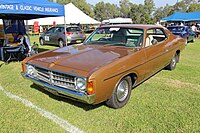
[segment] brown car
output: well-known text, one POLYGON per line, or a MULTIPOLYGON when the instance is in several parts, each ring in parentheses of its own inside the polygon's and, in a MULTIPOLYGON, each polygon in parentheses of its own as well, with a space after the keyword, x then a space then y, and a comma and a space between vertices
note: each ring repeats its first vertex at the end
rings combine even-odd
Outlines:
POLYGON ((97 104, 106 100, 107 105, 114 108, 119 108, 124 106, 128 101, 131 94, 131 89, 144 81, 159 71, 164 68, 171 70, 175 69, 177 61, 179 62, 180 53, 185 47, 186 40, 175 36, 168 30, 166 28, 154 25, 135 25, 132 24, 128 25, 110 25, 99 27, 85 40, 83 44, 79 44, 61 48, 41 53, 25 59, 22 63, 22 75, 26 78, 41 86, 46 90, 52 93, 60 96, 64 96, 90 104, 97 104))

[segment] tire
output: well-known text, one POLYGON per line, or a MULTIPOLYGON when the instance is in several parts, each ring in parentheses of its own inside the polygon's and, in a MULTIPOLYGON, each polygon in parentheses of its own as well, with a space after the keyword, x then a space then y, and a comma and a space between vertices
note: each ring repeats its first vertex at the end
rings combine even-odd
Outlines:
POLYGON ((40 41, 40 45, 44 45, 44 39, 42 38, 40 38, 39 43, 40 41))
POLYGON ((185 45, 188 45, 189 41, 188 42, 188 38, 186 38, 186 42, 185 45))
POLYGON ((117 109, 122 107, 127 104, 128 101, 130 97, 132 88, 132 81, 130 76, 126 76, 128 77, 125 77, 119 81, 119 82, 114 90, 114 91, 111 97, 106 103, 109 107, 117 109))
POLYGON ((193 43, 197 40, 194 39, 196 38, 194 37, 191 42, 193 43))
POLYGON ((61 39, 59 39, 58 44, 60 48, 65 46, 64 43, 65 42, 61 39))
POLYGON ((179 57, 176 53, 172 58, 168 66, 166 66, 166 69, 169 70, 174 70, 176 67, 177 62, 178 62, 179 57))

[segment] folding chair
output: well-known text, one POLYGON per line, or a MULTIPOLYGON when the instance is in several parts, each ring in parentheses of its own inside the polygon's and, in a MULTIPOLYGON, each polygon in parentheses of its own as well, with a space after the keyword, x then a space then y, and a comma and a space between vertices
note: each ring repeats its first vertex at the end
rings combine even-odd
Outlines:
POLYGON ((20 59, 19 60, 19 55, 22 51, 22 49, 21 51, 22 47, 9 47, 5 49, 5 54, 9 55, 8 56, 8 59, 6 61, 7 63, 12 60, 15 60, 19 61, 20 59))

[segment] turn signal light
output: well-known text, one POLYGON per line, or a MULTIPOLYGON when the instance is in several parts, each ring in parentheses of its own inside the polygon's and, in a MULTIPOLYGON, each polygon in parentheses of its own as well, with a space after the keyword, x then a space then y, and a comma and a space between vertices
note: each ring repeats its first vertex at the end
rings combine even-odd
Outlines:
POLYGON ((94 94, 94 87, 93 82, 88 82, 87 91, 89 95, 94 94))
POLYGON ((26 64, 22 63, 22 72, 25 72, 25 65, 26 64))

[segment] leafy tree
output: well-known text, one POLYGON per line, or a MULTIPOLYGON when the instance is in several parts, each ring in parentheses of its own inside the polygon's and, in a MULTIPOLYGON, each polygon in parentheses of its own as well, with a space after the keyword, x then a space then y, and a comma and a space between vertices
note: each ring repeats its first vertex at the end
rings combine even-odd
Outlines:
MULTIPOLYGON (((57 0, 57 3, 65 5, 69 3, 72 3, 82 11, 86 14, 90 16, 90 17, 94 17, 94 13, 90 5, 84 0, 57 0)), ((52 1, 54 0, 49 0, 52 1)))
POLYGON ((192 3, 189 7, 187 11, 187 12, 191 12, 200 11, 200 4, 196 3, 192 3))
POLYGON ((157 23, 161 18, 164 18, 174 13, 174 7, 167 4, 163 7, 161 7, 157 8, 153 14, 154 19, 157 23))
POLYGON ((119 16, 119 12, 120 13, 118 8, 117 5, 108 3, 100 2, 98 2, 95 6, 94 8, 95 18, 100 21, 111 18, 114 18, 119 16))
POLYGON ((187 12, 191 4, 199 2, 196 0, 181 0, 181 1, 176 3, 173 7, 174 7, 174 12, 187 12))
POLYGON ((155 5, 153 0, 144 0, 144 8, 145 12, 144 13, 145 23, 148 23, 146 24, 150 23, 154 23, 152 14, 155 9, 155 5))
POLYGON ((128 1, 130 0, 120 0, 119 3, 120 9, 121 17, 125 17, 128 18, 129 16, 130 11, 132 3, 130 2, 128 1))
POLYGON ((151 15, 153 12, 155 8, 155 5, 153 0, 144 0, 144 4, 146 13, 151 15))
POLYGON ((144 5, 140 4, 139 5, 133 4, 131 7, 131 11, 129 16, 132 18, 134 24, 135 23, 141 23, 142 24, 146 22, 145 19, 145 14, 144 5))

